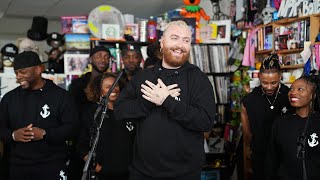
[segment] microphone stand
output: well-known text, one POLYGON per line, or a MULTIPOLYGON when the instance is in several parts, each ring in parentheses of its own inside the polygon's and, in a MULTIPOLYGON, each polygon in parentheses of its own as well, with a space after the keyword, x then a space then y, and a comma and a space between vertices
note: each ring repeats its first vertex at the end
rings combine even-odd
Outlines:
POLYGON ((100 134, 100 130, 101 128, 105 117, 109 118, 109 117, 106 113, 108 109, 107 107, 108 99, 110 95, 111 94, 123 73, 123 69, 122 71, 120 71, 111 87, 105 96, 102 97, 98 107, 95 113, 94 117, 94 121, 95 121, 98 114, 102 111, 100 118, 100 122, 96 129, 96 133, 94 133, 95 137, 91 137, 91 139, 94 139, 91 149, 88 154, 88 158, 85 163, 83 170, 83 174, 81 180, 86 180, 88 176, 88 171, 90 163, 93 165, 90 176, 90 180, 95 180, 96 178, 95 171, 95 167, 96 163, 94 162, 91 163, 92 160, 95 160, 95 155, 96 147, 98 143, 100 134))

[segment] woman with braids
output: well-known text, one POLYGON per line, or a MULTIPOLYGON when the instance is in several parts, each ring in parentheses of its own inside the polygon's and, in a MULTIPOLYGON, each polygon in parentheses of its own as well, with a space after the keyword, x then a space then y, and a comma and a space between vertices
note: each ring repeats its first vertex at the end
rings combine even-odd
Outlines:
MULTIPOLYGON (((96 151, 96 156, 95 161, 96 165, 95 170, 97 176, 99 180, 128 180, 128 165, 130 164, 132 156, 133 134, 134 127, 130 122, 120 121, 116 121, 114 117, 113 105, 120 92, 120 86, 117 84, 109 97, 107 104, 107 114, 103 122, 100 132, 100 136, 96 151)), ((90 139, 93 135, 92 134, 100 123, 100 113, 94 121, 94 115, 101 97, 106 95, 116 78, 115 74, 107 73, 95 78, 93 81, 85 90, 86 95, 89 102, 81 112, 81 123, 82 121, 78 147, 82 159, 86 161, 88 157, 88 153, 90 149, 90 139)))
POLYGON ((264 180, 265 178, 264 170, 266 149, 267 149, 267 143, 270 136, 271 128, 274 120, 279 116, 287 112, 290 108, 290 106, 287 95, 289 91, 289 88, 281 83, 280 81, 282 74, 277 54, 271 54, 265 58, 262 63, 259 74, 260 86, 253 89, 251 93, 244 97, 242 101, 241 117, 243 130, 243 136, 245 152, 250 152, 245 159, 251 159, 253 173, 251 178, 254 180, 264 180))
POLYGON ((267 171, 268 179, 273 180, 320 180, 320 145, 319 141, 320 131, 320 115, 319 111, 314 111, 315 105, 319 103, 319 84, 317 77, 309 76, 305 76, 298 79, 292 84, 288 95, 291 106, 295 108, 294 112, 283 116, 276 120, 273 125, 268 154, 267 171))

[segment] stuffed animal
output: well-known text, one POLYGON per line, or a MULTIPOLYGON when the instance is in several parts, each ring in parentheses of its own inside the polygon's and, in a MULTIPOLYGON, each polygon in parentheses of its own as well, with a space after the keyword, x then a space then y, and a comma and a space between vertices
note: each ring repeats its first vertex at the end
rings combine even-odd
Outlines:
POLYGON ((63 46, 65 42, 64 37, 65 36, 55 32, 49 34, 47 40, 47 44, 53 48, 48 52, 45 53, 48 55, 48 67, 47 72, 54 73, 64 73, 64 58, 63 60, 65 50, 61 50, 59 47, 63 46))
POLYGON ((196 20, 196 42, 199 43, 200 41, 200 26, 199 24, 201 17, 205 20, 209 20, 210 18, 200 6, 197 6, 200 4, 201 0, 183 0, 183 1, 186 6, 181 9, 180 14, 180 15, 185 17, 188 18, 195 18, 196 20))

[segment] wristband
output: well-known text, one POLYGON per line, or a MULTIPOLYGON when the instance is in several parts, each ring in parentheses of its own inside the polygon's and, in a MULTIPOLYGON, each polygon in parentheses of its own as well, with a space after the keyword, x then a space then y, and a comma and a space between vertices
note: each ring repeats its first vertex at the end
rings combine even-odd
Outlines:
POLYGON ((43 139, 47 138, 46 137, 46 131, 44 130, 42 138, 43 139))
POLYGON ((12 138, 15 142, 15 139, 14 130, 12 133, 12 138))

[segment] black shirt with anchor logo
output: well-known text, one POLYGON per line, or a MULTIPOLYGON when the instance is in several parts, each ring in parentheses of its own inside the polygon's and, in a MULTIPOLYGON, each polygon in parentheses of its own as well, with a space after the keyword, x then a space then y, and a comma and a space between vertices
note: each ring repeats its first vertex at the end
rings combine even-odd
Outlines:
MULTIPOLYGON (((301 135, 304 130, 307 118, 303 118, 298 115, 294 114, 288 114, 277 119, 274 124, 272 129, 272 133, 269 147, 267 155, 268 159, 267 166, 267 174, 270 175, 269 179, 294 180, 303 180, 303 169, 302 160, 297 158, 297 140, 301 135)), ((306 151, 306 157, 305 157, 307 176, 308 180, 320 180, 320 113, 316 112, 311 116, 306 133, 306 141, 305 145, 306 151)))

